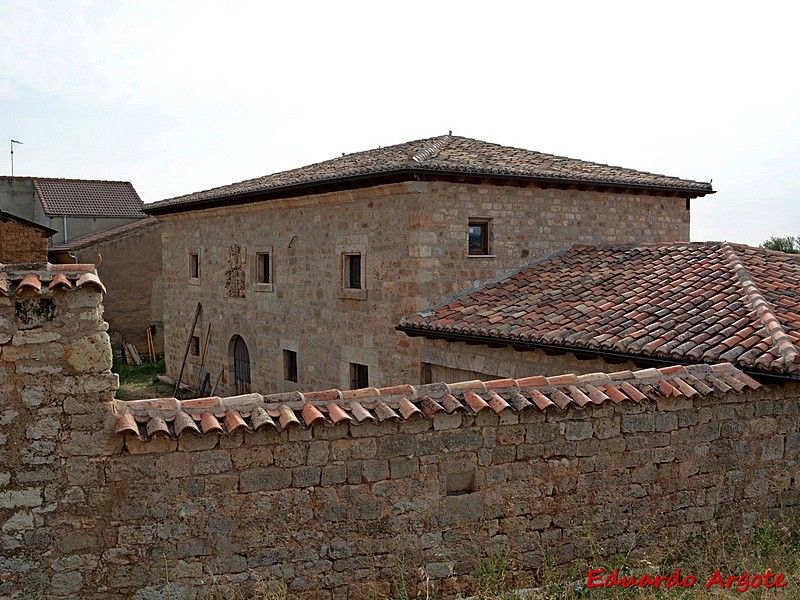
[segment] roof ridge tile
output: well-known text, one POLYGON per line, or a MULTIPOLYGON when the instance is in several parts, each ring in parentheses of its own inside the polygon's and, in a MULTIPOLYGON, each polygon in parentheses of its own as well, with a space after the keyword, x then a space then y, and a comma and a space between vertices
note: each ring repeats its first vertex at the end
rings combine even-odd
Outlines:
POLYGON ((791 365, 800 363, 800 351, 792 342, 776 315, 772 307, 756 284, 751 275, 734 249, 727 241, 721 245, 727 263, 738 279, 753 310, 764 325, 789 369, 794 370, 791 365))

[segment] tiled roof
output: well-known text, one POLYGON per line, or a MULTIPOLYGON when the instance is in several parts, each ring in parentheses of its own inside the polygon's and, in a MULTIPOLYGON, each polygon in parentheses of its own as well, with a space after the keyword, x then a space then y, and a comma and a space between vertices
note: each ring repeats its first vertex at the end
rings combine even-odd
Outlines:
POLYGON ((50 216, 99 217, 142 218, 143 203, 130 182, 114 181, 46 178, 33 177, 32 181, 45 213, 50 216))
POLYGON ((91 264, 62 264, 34 263, 30 264, 6 265, 0 264, 0 297, 11 297, 29 290, 41 296, 58 290, 66 290, 88 286, 95 287, 105 294, 106 290, 96 273, 95 266, 91 264))
POLYGON ((212 397, 180 401, 174 398, 131 401, 113 401, 114 431, 146 441, 162 436, 174 439, 187 434, 228 434, 239 430, 252 431, 268 428, 280 431, 293 426, 305 428, 319 422, 330 425, 346 422, 352 425, 418 418, 432 419, 438 413, 475 415, 485 410, 499 415, 570 408, 580 409, 592 404, 652 401, 667 397, 706 396, 721 393, 738 393, 761 385, 728 363, 715 365, 672 366, 660 369, 547 377, 540 376, 489 381, 472 381, 453 384, 404 385, 348 391, 331 390, 307 393, 294 392, 264 396, 256 393, 224 398, 212 397))
POLYGON ((147 205, 146 212, 166 212, 177 206, 208 202, 233 196, 293 189, 356 178, 428 172, 466 176, 479 176, 546 181, 553 183, 574 183, 648 188, 662 190, 679 191, 693 197, 713 193, 710 183, 699 182, 563 157, 499 145, 457 136, 446 135, 345 155, 326 161, 295 169, 178 197, 147 205))
POLYGON ((403 318, 397 328, 411 334, 454 339, 491 340, 520 345, 538 345, 575 350, 655 358, 678 362, 731 362, 743 369, 800 376, 800 257, 742 245, 716 242, 696 243, 648 244, 636 246, 577 246, 528 267, 515 274, 430 309, 403 318))
POLYGON ((129 234, 139 229, 158 223, 158 218, 150 216, 145 218, 135 221, 110 229, 100 232, 94 233, 78 238, 69 241, 68 243, 50 247, 49 251, 70 251, 82 249, 93 244, 105 241, 115 237, 129 234))

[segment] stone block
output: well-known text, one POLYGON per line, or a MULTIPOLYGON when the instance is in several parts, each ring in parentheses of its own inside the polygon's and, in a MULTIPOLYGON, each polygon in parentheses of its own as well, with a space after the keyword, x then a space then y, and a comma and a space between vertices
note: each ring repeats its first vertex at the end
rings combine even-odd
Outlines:
POLYGON ((570 441, 585 440, 591 438, 593 434, 593 429, 591 421, 566 421, 564 424, 564 435, 566 439, 570 441))
POLYGON ((195 475, 204 475, 229 472, 232 467, 232 463, 230 455, 227 451, 217 450, 209 450, 191 454, 190 463, 191 473, 195 475))
POLYGON ((50 584, 50 591, 54 596, 59 597, 72 596, 82 589, 83 581, 81 573, 72 570, 71 572, 57 573, 52 576, 50 584))
POLYGON ((82 337, 67 346, 67 362, 76 373, 99 373, 110 370, 112 366, 112 355, 109 335, 105 332, 100 332, 93 335, 82 337))
POLYGON ((232 449, 230 453, 232 463, 235 469, 242 470, 257 467, 269 466, 273 464, 273 451, 271 446, 245 446, 241 448, 232 449))
POLYGON ((322 468, 321 475, 321 485, 332 485, 341 484, 346 481, 346 468, 344 464, 339 465, 331 465, 322 468))
POLYGON ((308 449, 307 464, 310 466, 321 466, 327 464, 329 457, 329 449, 330 443, 325 441, 313 441, 309 444, 308 449))
POLYGON ((402 458, 394 458, 389 460, 389 465, 391 478, 394 479, 416 476, 419 472, 419 458, 402 458))
POLYGON ((98 431, 93 433, 77 432, 71 432, 68 439, 64 444, 63 451, 68 456, 107 456, 117 454, 121 452, 123 444, 123 440, 122 436, 109 433, 105 431, 98 431))
POLYGON ((362 473, 363 480, 367 482, 373 482, 388 479, 390 476, 389 464, 387 460, 364 460, 362 468, 363 468, 362 473))
POLYGON ((286 468, 291 468, 305 464, 307 456, 307 444, 303 443, 295 442, 293 443, 287 443, 276 446, 273 450, 274 459, 274 463, 277 467, 286 468))
POLYGON ((179 437, 177 447, 179 451, 191 452, 207 450, 210 450, 216 447, 221 437, 217 434, 203 435, 196 435, 191 433, 187 433, 179 437))
POLYGON ((292 471, 293 475, 293 479, 292 486, 301 488, 315 486, 320 484, 321 474, 321 469, 317 466, 303 466, 296 468, 292 471))
POLYGON ((450 415, 442 412, 438 412, 433 415, 433 426, 434 430, 446 430, 459 428, 462 424, 462 413, 456 412, 450 415))
POLYGON ((485 498, 483 492, 476 492, 457 496, 448 496, 441 499, 440 508, 439 521, 440 525, 445 527, 463 523, 472 523, 484 519, 484 502, 485 498))
POLYGON ((264 467, 243 471, 240 475, 240 491, 244 493, 259 491, 266 491, 283 489, 291 486, 292 478, 292 472, 287 469, 275 467, 264 467))
POLYGON ((647 432, 651 432, 655 431, 655 419, 653 413, 645 413, 641 414, 622 414, 622 431, 626 433, 647 432))
POLYGON ((540 444, 553 441, 560 433, 559 425, 557 423, 543 422, 538 422, 526 426, 526 443, 531 444, 540 444))
POLYGON ((381 459, 391 458, 403 456, 410 456, 414 454, 416 446, 415 437, 410 434, 397 434, 395 435, 384 436, 377 439, 377 447, 375 457, 381 459))

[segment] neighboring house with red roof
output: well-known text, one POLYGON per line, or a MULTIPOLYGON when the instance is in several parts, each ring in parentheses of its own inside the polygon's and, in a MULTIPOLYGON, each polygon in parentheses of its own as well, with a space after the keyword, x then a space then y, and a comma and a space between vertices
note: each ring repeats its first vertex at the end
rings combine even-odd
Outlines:
POLYGON ((421 380, 421 343, 394 330, 400 318, 508 273, 573 243, 618 243, 689 240, 690 199, 714 193, 710 184, 550 155, 451 135, 446 135, 341 156, 332 160, 147 205, 145 211, 161 220, 164 244, 165 304, 165 351, 169 374, 179 374, 197 305, 202 305, 187 366, 188 381, 222 378, 218 393, 237 393, 253 388, 266 392, 335 387, 347 389, 421 380), (199 351, 209 339, 207 356, 199 351))
POLYGON ((48 239, 57 232, 54 230, 20 217, 0 211, 0 263, 10 264, 46 262, 48 257, 48 239))
POLYGON ((746 372, 761 377, 800 380, 800 256, 723 242, 596 246, 577 245, 490 284, 403 318, 397 329, 411 336, 424 337, 420 358, 435 373, 446 372, 448 368, 489 371, 495 376, 513 376, 520 372, 531 372, 557 355, 562 369, 582 371, 580 359, 602 359, 614 363, 607 370, 629 369, 631 363, 644 366, 729 362, 746 372))
POLYGON ((130 182, 53 178, 0 176, 0 210, 56 230, 52 238, 52 244, 60 244, 73 239, 126 224, 144 217, 141 210, 144 205, 130 182))
POLYGON ((114 349, 117 353, 123 344, 133 343, 144 357, 147 347, 147 328, 151 329, 157 354, 163 353, 163 287, 160 225, 155 217, 147 217, 106 231, 85 236, 50 248, 51 261, 55 263, 70 263, 75 262, 96 264, 99 273, 108 291, 103 303, 114 349))

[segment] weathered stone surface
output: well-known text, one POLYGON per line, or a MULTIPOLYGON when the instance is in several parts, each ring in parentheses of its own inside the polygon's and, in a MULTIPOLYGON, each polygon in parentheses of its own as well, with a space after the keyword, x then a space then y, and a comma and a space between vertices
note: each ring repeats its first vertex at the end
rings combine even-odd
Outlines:
POLYGON ((110 342, 107 332, 98 332, 98 333, 80 338, 67 346, 67 362, 77 373, 100 373, 110 370, 112 365, 112 356, 110 342))

